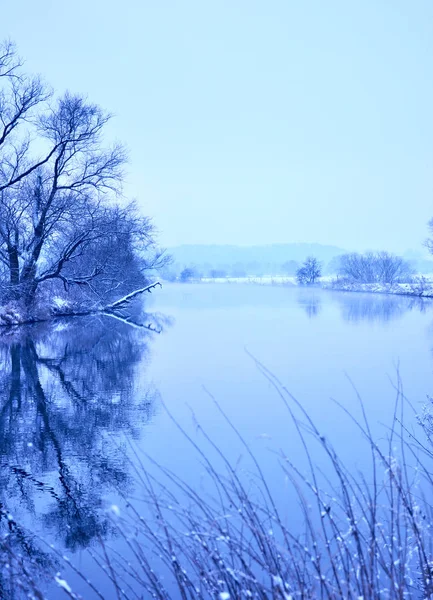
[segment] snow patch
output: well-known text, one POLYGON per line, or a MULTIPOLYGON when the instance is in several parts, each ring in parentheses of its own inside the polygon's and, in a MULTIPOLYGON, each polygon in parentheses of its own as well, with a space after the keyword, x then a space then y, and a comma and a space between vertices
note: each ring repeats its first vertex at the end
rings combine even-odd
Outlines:
POLYGON ((21 323, 25 320, 23 316, 15 307, 11 306, 2 306, 0 309, 0 326, 8 326, 17 325, 21 323))
POLYGON ((52 302, 53 308, 59 309, 66 309, 70 307, 71 305, 69 301, 63 298, 57 296, 52 298, 52 302))
POLYGON ((72 594, 72 590, 68 583, 63 579, 60 576, 60 574, 57 574, 54 578, 56 582, 59 586, 60 587, 70 594, 72 594))
POLYGON ((381 283, 358 283, 336 280, 323 284, 322 287, 326 289, 331 289, 341 291, 375 293, 401 295, 404 295, 427 298, 433 298, 433 286, 425 280, 411 283, 379 284, 381 283))

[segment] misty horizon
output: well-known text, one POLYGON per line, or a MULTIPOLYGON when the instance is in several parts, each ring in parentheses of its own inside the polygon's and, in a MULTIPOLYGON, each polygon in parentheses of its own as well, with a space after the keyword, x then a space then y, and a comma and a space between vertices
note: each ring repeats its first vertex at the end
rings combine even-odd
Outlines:
MULTIPOLYGON (((266 243, 209 243, 205 242, 201 243, 189 243, 187 242, 165 247, 169 251, 175 248, 191 247, 206 247, 211 248, 215 247, 232 248, 243 248, 241 249, 276 247, 314 246, 335 248, 343 253, 352 252, 358 252, 362 253, 380 251, 385 249, 382 247, 340 247, 330 243, 328 244, 310 240, 298 241, 289 241, 282 242, 278 241, 266 243)), ((431 258, 431 254, 423 241, 419 248, 410 247, 404 248, 400 251, 393 252, 396 254, 404 256, 411 255, 427 258, 431 258)))

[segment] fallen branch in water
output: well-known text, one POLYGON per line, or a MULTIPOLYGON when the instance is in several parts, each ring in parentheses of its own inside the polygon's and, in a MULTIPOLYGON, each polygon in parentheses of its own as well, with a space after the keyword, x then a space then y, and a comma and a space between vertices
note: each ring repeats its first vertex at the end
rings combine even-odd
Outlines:
POLYGON ((141 288, 132 292, 99 310, 96 312, 108 312, 113 310, 117 310, 123 308, 130 303, 132 299, 141 294, 146 292, 151 293, 151 290, 159 286, 162 288, 162 284, 158 281, 143 288, 141 288))

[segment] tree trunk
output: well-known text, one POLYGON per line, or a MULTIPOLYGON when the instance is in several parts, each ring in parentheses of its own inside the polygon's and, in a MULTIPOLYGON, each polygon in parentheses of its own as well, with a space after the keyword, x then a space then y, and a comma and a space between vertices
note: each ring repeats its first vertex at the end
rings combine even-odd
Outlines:
POLYGON ((20 274, 19 265, 19 259, 18 252, 16 246, 8 245, 7 250, 8 254, 9 270, 9 276, 10 290, 8 294, 7 294, 10 300, 19 300, 20 296, 19 283, 20 274))
POLYGON ((34 239, 32 243, 33 248, 30 255, 25 262, 21 270, 20 283, 20 295, 26 307, 28 307, 33 303, 38 285, 36 278, 37 267, 43 244, 43 226, 40 224, 35 228, 34 239))
POLYGON ((14 246, 8 246, 9 269, 10 273, 10 282, 11 286, 17 286, 19 283, 19 260, 17 248, 14 246))
POLYGON ((20 298, 24 303, 27 308, 31 306, 35 298, 36 292, 38 285, 34 277, 29 277, 24 280, 21 280, 20 285, 20 298))

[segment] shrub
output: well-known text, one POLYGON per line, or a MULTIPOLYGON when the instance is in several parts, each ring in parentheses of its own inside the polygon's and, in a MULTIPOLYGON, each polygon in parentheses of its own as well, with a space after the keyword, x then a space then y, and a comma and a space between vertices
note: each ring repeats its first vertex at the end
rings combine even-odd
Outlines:
POLYGON ((195 278, 197 278, 197 274, 194 268, 186 268, 181 271, 180 276, 180 281, 182 282, 186 282, 190 281, 195 278))
POLYGON ((410 281, 414 273, 414 271, 410 263, 401 257, 385 252, 369 252, 364 254, 356 253, 351 253, 343 255, 339 258, 339 263, 338 274, 352 282, 363 283, 372 283, 391 284, 410 281))

